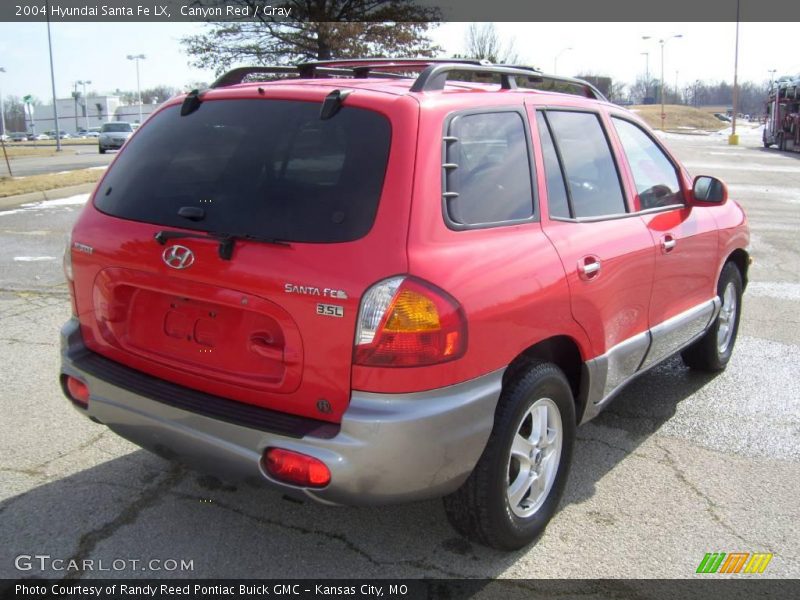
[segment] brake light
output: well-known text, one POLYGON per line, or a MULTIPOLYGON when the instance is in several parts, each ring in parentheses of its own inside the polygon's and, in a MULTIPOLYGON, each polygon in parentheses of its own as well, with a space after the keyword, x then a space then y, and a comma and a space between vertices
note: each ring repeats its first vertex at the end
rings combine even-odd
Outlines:
POLYGON ((277 448, 268 448, 262 460, 262 464, 269 475, 277 480, 305 487, 325 487, 330 481, 331 475, 327 466, 321 461, 313 457, 296 452, 277 448))
POLYGON ((449 295, 428 283, 413 278, 396 277, 380 282, 369 289, 362 299, 359 315, 354 358, 356 364, 368 366, 399 367, 409 367, 435 364, 457 359, 465 354, 467 343, 466 319, 460 305, 449 295))
POLYGON ((63 256, 63 269, 65 277, 68 283, 73 281, 73 276, 72 257, 71 253, 72 249, 72 235, 71 230, 67 235, 63 256))
POLYGON ((69 397, 74 402, 84 408, 88 407, 90 393, 87 385, 83 382, 71 376, 66 376, 66 385, 69 397))

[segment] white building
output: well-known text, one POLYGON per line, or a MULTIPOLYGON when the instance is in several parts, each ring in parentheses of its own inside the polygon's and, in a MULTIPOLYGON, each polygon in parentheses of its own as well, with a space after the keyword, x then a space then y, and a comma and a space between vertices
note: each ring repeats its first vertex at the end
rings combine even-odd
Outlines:
MULTIPOLYGON (((111 95, 105 96, 88 96, 85 103, 83 98, 64 98, 55 100, 58 111, 59 128, 63 131, 73 134, 86 128, 100 127, 103 123, 111 121, 128 121, 134 123, 139 122, 139 105, 122 105, 120 97, 111 95)), ((37 133, 55 130, 55 124, 54 113, 52 104, 35 106, 34 111, 33 124, 37 133)), ((154 104, 142 104, 141 113, 144 119, 158 107, 154 104)), ((28 131, 33 130, 29 118, 27 124, 28 131)))

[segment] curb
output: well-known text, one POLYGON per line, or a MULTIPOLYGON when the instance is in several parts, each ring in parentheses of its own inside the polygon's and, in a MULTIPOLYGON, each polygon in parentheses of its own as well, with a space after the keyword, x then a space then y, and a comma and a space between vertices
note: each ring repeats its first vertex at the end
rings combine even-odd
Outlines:
POLYGON ((33 192, 0 198, 0 210, 10 208, 16 207, 22 204, 37 202, 62 198, 84 193, 88 193, 92 191, 96 185, 96 182, 41 191, 33 192))

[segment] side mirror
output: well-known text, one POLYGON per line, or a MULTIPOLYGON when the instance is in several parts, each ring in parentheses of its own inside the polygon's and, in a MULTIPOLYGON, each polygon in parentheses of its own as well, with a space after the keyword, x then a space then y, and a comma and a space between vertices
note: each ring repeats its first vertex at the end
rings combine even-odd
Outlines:
POLYGON ((724 182, 714 177, 708 176, 699 176, 694 179, 693 188, 693 192, 694 200, 699 203, 722 204, 726 201, 728 196, 727 187, 724 182))

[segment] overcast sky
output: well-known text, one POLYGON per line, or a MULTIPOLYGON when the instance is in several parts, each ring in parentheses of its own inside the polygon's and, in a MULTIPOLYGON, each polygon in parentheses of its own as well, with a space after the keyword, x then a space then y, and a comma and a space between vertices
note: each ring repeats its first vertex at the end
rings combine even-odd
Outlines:
MULTIPOLYGON (((735 23, 497 23, 502 39, 513 42, 523 63, 553 72, 555 55, 559 54, 557 69, 561 75, 598 74, 630 83, 645 72, 646 58, 642 53, 649 52, 650 76, 658 78, 661 72, 659 38, 682 34, 682 38, 669 40, 665 47, 665 81, 674 86, 677 71, 679 87, 696 80, 733 81, 735 23), (654 40, 642 41, 644 35, 651 35, 654 40)), ((143 88, 164 84, 185 88, 194 81, 213 81, 213 73, 191 67, 179 41, 183 36, 204 31, 204 25, 197 23, 52 23, 57 97, 68 97, 76 80, 87 79, 93 82, 89 88, 102 93, 136 88, 136 75, 134 63, 125 59, 127 55, 144 53, 148 57, 141 65, 141 84, 143 88)), ((4 96, 33 94, 48 104, 51 97, 46 25, 42 23, 0 23, 0 66, 7 70, 0 74, 0 89, 4 96)), ((769 79, 769 69, 777 69, 777 75, 800 74, 800 54, 797 50, 797 23, 742 23, 740 27, 739 80, 762 82, 769 79)), ((436 28, 431 34, 448 55, 463 52, 466 23, 447 23, 436 28)))

